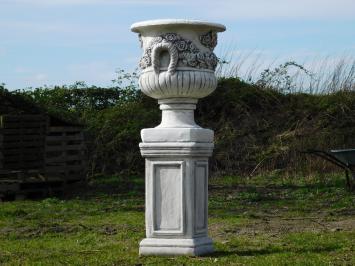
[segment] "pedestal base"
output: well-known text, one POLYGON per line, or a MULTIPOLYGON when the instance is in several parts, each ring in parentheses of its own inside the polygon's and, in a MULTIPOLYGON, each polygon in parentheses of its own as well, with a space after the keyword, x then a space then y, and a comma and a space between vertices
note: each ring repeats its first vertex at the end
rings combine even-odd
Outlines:
POLYGON ((175 239, 153 238, 149 238, 143 239, 140 243, 139 254, 144 256, 145 255, 177 255, 198 256, 208 254, 214 252, 213 244, 212 240, 207 237, 199 237, 201 238, 185 239, 175 239))

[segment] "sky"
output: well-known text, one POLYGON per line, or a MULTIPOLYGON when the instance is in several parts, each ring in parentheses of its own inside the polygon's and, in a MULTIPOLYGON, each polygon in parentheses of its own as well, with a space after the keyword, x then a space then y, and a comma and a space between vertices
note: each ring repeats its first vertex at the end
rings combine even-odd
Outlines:
POLYGON ((136 34, 130 31, 130 25, 138 21, 165 18, 179 18, 205 20, 225 24, 227 31, 219 34, 219 44, 215 51, 220 58, 227 57, 236 62, 246 60, 253 62, 253 56, 261 59, 263 66, 279 61, 293 60, 303 65, 329 58, 333 60, 344 57, 355 56, 355 0, 140 0, 0 0, 0 83, 5 83, 8 89, 21 89, 40 86, 69 85, 77 81, 84 81, 89 85, 110 86, 119 68, 129 72, 134 70, 142 53, 136 34))

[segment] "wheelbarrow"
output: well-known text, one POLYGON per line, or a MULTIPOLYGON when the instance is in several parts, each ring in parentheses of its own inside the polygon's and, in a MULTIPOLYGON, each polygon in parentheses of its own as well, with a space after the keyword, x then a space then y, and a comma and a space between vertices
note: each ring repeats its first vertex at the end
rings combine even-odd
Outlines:
POLYGON ((355 149, 338 149, 336 150, 330 150, 329 152, 320 150, 307 150, 305 153, 313 154, 326 160, 341 168, 345 171, 346 183, 346 187, 352 192, 355 188, 355 149))

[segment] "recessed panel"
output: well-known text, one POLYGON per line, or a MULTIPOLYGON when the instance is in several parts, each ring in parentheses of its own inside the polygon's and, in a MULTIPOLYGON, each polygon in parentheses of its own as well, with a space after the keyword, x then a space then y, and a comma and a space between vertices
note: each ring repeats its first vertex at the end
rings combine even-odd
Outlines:
POLYGON ((175 163, 154 163, 153 170, 153 215, 154 233, 181 233, 183 230, 183 203, 183 165, 175 163))
POLYGON ((207 226, 207 170, 207 166, 208 166, 207 162, 197 162, 195 166, 195 227, 196 233, 203 232, 206 230, 207 226))

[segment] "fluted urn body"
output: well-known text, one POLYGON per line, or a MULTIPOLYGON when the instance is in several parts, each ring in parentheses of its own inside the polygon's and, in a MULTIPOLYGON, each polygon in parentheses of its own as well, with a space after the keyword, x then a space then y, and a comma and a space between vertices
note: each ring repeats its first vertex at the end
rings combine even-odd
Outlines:
POLYGON ((175 20, 171 19, 140 22, 132 25, 131 30, 138 33, 143 53, 139 63, 141 70, 139 85, 143 93, 158 100, 162 114, 161 124, 154 128, 143 129, 141 133, 142 139, 140 146, 142 156, 146 158, 146 238, 140 242, 140 255, 200 255, 213 252, 213 242, 208 236, 207 220, 208 216, 208 157, 212 156, 214 135, 212 130, 202 128, 194 122, 194 111, 198 99, 208 96, 216 89, 217 81, 214 71, 218 63, 218 59, 213 51, 217 43, 217 33, 225 30, 224 26, 220 24, 191 20, 175 20))

